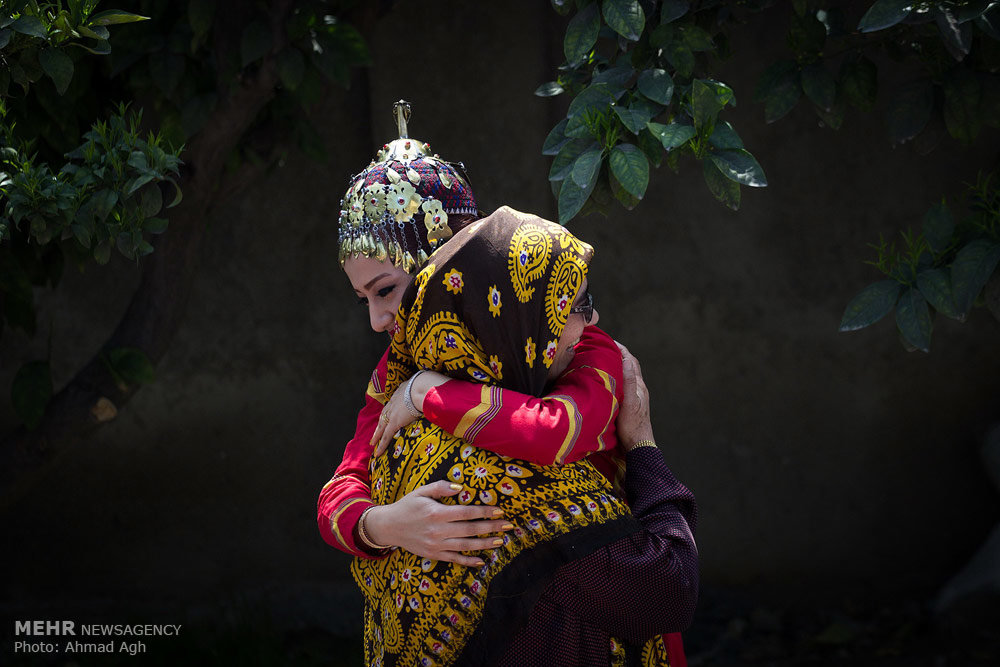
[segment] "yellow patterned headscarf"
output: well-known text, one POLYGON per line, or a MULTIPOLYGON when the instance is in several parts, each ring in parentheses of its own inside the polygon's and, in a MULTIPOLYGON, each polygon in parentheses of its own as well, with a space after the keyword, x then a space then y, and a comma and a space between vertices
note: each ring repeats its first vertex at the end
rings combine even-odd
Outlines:
POLYGON ((433 255, 403 299, 392 341, 386 391, 390 392, 417 369, 434 370, 453 377, 491 384, 538 396, 543 395, 548 373, 571 307, 587 273, 594 250, 562 226, 503 206, 491 215, 467 227, 433 255))
MULTIPOLYGON (((498 656, 559 566, 638 529, 625 504, 613 494, 605 477, 587 461, 561 466, 543 466, 504 457, 468 444, 422 418, 407 427, 385 454, 372 462, 372 498, 378 504, 389 504, 422 485, 445 478, 465 488, 448 502, 495 505, 516 528, 503 535, 504 545, 484 556, 486 564, 478 569, 422 558, 400 549, 381 560, 355 559, 351 570, 365 597, 365 652, 368 665, 440 665, 475 664, 482 656, 498 656)), ((542 396, 553 356, 574 299, 585 277, 593 250, 559 225, 505 207, 463 230, 434 254, 403 297, 389 356, 386 397, 418 368, 434 370, 453 377, 542 396)))

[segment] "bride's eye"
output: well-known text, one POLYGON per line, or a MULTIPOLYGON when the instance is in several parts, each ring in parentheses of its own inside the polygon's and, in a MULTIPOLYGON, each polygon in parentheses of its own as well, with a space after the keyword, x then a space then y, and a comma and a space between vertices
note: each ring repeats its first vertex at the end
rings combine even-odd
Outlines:
POLYGON ((383 298, 387 297, 391 293, 392 293, 396 286, 394 285, 390 285, 380 289, 377 293, 379 297, 383 298))

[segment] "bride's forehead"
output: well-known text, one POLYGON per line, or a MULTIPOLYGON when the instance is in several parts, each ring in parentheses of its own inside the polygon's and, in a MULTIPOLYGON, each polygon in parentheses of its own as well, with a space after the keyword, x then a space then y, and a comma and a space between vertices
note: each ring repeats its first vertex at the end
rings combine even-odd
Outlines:
POLYGON ((344 270, 353 287, 358 290, 362 289, 372 281, 382 277, 388 277, 392 279, 408 278, 408 274, 401 268, 396 266, 389 260, 381 262, 374 258, 363 256, 347 257, 344 263, 344 270))

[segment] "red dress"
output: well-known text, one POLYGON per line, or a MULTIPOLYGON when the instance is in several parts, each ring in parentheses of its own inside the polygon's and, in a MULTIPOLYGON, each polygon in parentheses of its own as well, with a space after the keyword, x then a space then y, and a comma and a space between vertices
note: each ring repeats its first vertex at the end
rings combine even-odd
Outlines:
MULTIPOLYGON (((541 398, 491 386, 449 381, 428 391, 423 402, 424 414, 431 422, 477 446, 498 454, 542 464, 569 463, 589 455, 592 463, 618 487, 624 475, 624 460, 617 445, 615 420, 622 397, 622 355, 611 337, 596 326, 587 326, 574 350, 574 357, 567 369, 548 388, 550 393, 541 398)), ((371 505, 369 466, 373 449, 370 442, 383 407, 388 349, 371 376, 364 406, 359 414, 355 434, 346 446, 343 459, 332 479, 323 487, 318 500, 318 527, 325 542, 353 556, 376 558, 382 555, 365 547, 356 536, 359 517, 371 505)), ((673 667, 686 667, 678 634, 665 637, 673 667)))

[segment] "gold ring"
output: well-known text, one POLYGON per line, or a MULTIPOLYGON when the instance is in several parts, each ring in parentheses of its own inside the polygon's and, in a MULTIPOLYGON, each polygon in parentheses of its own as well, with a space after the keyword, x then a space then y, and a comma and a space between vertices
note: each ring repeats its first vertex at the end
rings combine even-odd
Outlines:
POLYGON ((389 423, 389 418, 387 414, 388 413, 383 412, 381 415, 380 420, 381 421, 387 424, 389 423))

